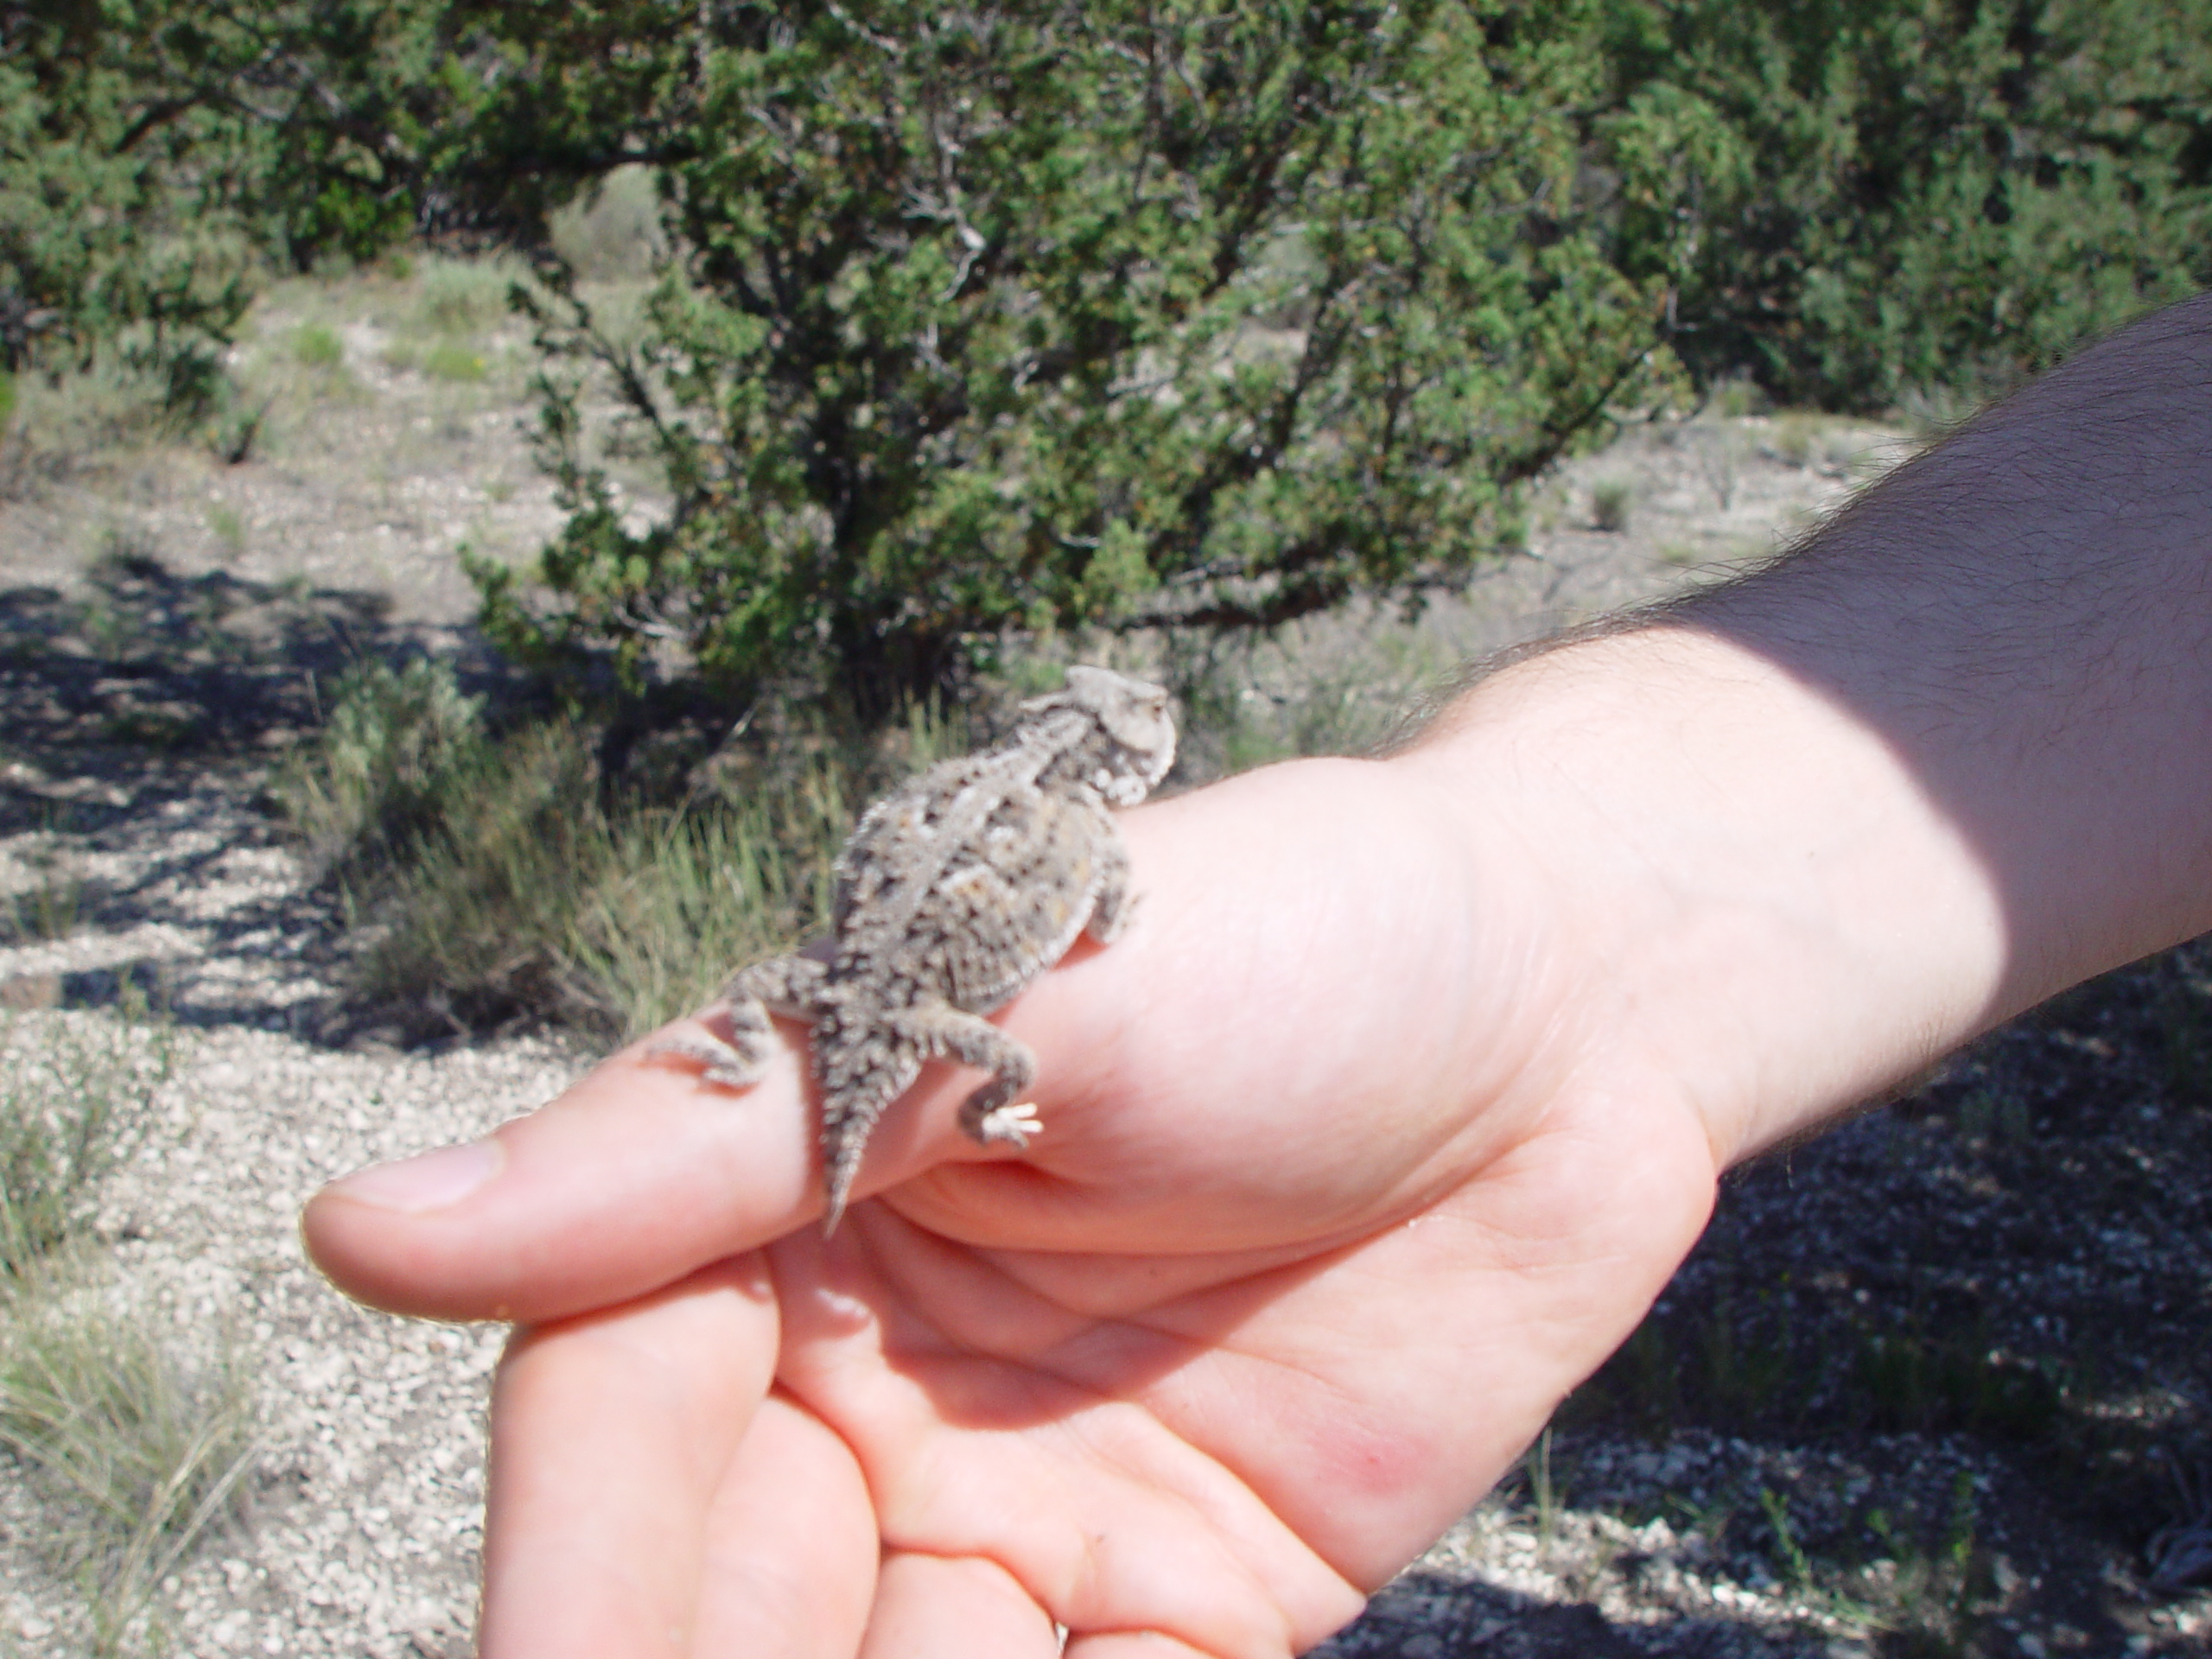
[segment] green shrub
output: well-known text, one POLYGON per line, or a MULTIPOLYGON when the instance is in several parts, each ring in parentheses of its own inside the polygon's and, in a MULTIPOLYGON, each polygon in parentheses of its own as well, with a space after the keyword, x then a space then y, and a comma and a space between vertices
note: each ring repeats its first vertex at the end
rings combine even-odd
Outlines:
POLYGON ((219 174, 214 153, 228 147, 219 122, 189 108, 136 154, 122 143, 156 92, 149 65, 118 74, 113 59, 132 55, 100 41, 98 25, 79 35, 49 21, 12 17, 0 41, 0 370, 82 368, 99 347, 128 341, 139 365, 161 373, 175 358, 202 359, 207 342, 226 340, 251 298, 250 249, 238 218, 218 200, 221 182, 178 164, 177 150, 200 147, 219 174))
MULTIPOLYGON (((188 379, 219 354, 273 263, 307 271, 326 263, 369 260, 423 225, 433 198, 443 228, 457 228, 518 189, 508 160, 460 139, 487 92, 483 53, 493 45, 451 0, 276 0, 247 8, 211 7, 188 0, 82 0, 79 3, 10 8, 0 36, 0 368, 79 368, 104 346, 127 346, 136 365, 162 376, 180 366, 188 379)), ((531 26, 526 16, 506 25, 519 37, 531 26)))
POLYGON ((332 329, 321 324, 304 324, 296 331, 293 341, 293 353, 296 361, 308 368, 334 369, 342 364, 345 353, 341 338, 332 329))
MULTIPOLYGON (((1620 407, 1662 397, 1668 359, 1652 335, 1666 276, 1626 281, 1607 259, 1616 180, 1585 168, 1580 124, 1603 88, 1583 7, 1022 3, 970 14, 882 0, 868 5, 737 9, 703 29, 644 5, 624 10, 635 55, 602 67, 563 35, 542 43, 586 82, 637 86, 647 103, 630 118, 658 134, 677 270, 659 285, 638 350, 613 340, 556 275, 533 301, 543 345, 605 372, 674 502, 656 526, 628 523, 585 439, 576 380, 555 387, 544 410, 545 455, 572 516, 542 561, 542 599, 489 562, 473 565, 494 636, 531 660, 558 667, 603 651, 636 683, 668 663, 738 690, 826 674, 876 717, 992 656, 1007 638, 1088 625, 1264 630, 1368 591, 1409 597, 1458 585, 1500 550, 1513 492, 1620 407)), ((1627 157, 1636 189, 1662 192, 1641 155, 1627 157)))
POLYGON ((1592 493, 1592 514, 1593 525, 1599 531, 1616 533, 1624 531, 1629 526, 1635 493, 1633 482, 1622 479, 1602 480, 1593 486, 1592 493))
MULTIPOLYGON (((1570 0, 1082 8, 1039 0, 953 13, 887 0, 704 8, 623 0, 578 10, 454 0, 283 0, 243 10, 120 0, 21 9, 0 39, 0 371, 80 367, 105 346, 192 398, 270 266, 375 261, 416 232, 552 247, 589 277, 638 276, 674 250, 683 292, 704 302, 658 327, 671 360, 711 346, 690 391, 671 382, 668 409, 699 416, 704 446, 753 454, 752 426, 801 429, 744 485, 753 503, 810 516, 772 482, 796 458, 826 453, 857 476, 893 452, 900 434, 940 447, 922 465, 987 474, 990 484, 1038 485, 1015 575, 984 576, 1028 591, 959 597, 983 617, 1026 626, 1040 607, 1063 618, 1093 563, 1108 598, 1127 594, 1117 521, 1162 582, 1217 568, 1266 582, 1281 569, 1249 548, 1201 544, 1213 519, 1254 504, 1279 536, 1298 541, 1311 429, 1376 445, 1383 406, 1415 429, 1381 443, 1367 482, 1413 516, 1399 534, 1491 508, 1488 490, 1587 425, 1614 373, 1663 343, 1711 383, 1748 372, 1788 404, 1886 409, 1916 388, 2000 386, 2086 335, 2212 281, 2203 163, 2212 55, 2202 8, 2159 0, 1570 0), (1122 510, 1120 490, 1056 499, 1027 461, 1133 423, 1039 416, 1098 401, 1181 400, 1230 429, 1198 442, 1183 483, 1199 491, 1164 520, 1122 510), (1207 377, 1262 368, 1296 334, 1306 391, 1287 409, 1207 377), (952 418, 973 400, 980 433, 1010 411, 1023 423, 1001 453, 952 418), (1500 429, 1469 442, 1463 404, 1496 403, 1500 429), (1427 502, 1436 478, 1490 478, 1471 497, 1427 502), (1437 368, 1440 340, 1471 340, 1457 379, 1437 368)), ((919 534, 894 485, 857 505, 884 544, 839 549, 857 567, 913 552, 919 534)), ((483 327, 497 296, 434 293, 435 330, 483 327)), ((1350 587, 1394 585, 1405 573, 1347 541, 1350 587)), ((1173 480, 1126 504, 1179 504, 1173 480)))
POLYGON ((1782 404, 1880 411, 1916 388, 1943 386, 1980 396, 2001 389, 2091 335, 2212 283, 2212 207, 2201 137, 2212 116, 2212 37, 2202 7, 2131 0, 1967 0, 1936 7, 1915 0, 1812 5, 1785 0, 1605 0, 1592 48, 1607 61, 1618 101, 1598 130, 1615 166, 1637 160, 1676 187, 1646 198, 1624 188, 1619 261, 1631 279, 1667 268, 1683 271, 1669 308, 1669 341, 1697 373, 1713 379, 1749 372, 1782 404))
POLYGON ((340 677, 322 729, 281 766, 271 785, 278 805, 306 843, 312 866, 326 872, 378 853, 385 855, 436 821, 456 783, 481 764, 486 747, 480 701, 462 693, 449 665, 416 658, 397 669, 380 662, 362 664, 340 677))
POLYGON ((453 382, 469 383, 482 381, 487 374, 486 361, 481 354, 463 346, 451 342, 442 342, 429 349, 422 359, 421 366, 424 373, 434 378, 453 382))

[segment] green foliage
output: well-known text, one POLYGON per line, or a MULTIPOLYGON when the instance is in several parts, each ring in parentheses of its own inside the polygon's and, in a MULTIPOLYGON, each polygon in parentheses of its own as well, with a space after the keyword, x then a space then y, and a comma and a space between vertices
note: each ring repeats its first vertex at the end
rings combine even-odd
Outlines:
POLYGON ((1601 480, 1593 486, 1592 494, 1592 517, 1594 526, 1603 532, 1623 532, 1630 523, 1634 497, 1634 485, 1625 479, 1601 480))
POLYGON ((330 709, 315 741, 289 755, 273 779, 271 791, 320 869, 334 869, 378 853, 388 854, 436 820, 453 780, 480 763, 487 746, 479 700, 462 694, 449 665, 417 658, 397 669, 383 662, 366 663, 345 674, 334 687, 330 709))
POLYGON ((454 342, 442 342, 425 353, 421 365, 423 372, 434 378, 459 383, 481 382, 487 375, 487 364, 482 354, 454 342))
MULTIPOLYGON (((1031 635, 1156 625, 1262 632, 1369 593, 1415 606, 1517 543, 1516 490, 1619 411, 1664 399, 1683 364, 1726 410, 1759 398, 1947 418, 2092 333, 2212 280, 2212 0, 1577 0, 1546 8, 1484 0, 1261 7, 1018 0, 950 13, 900 0, 841 4, 303 0, 217 10, 176 0, 0 1, 0 374, 123 361, 232 459, 251 449, 259 420, 227 388, 220 354, 267 264, 373 260, 413 233, 465 232, 548 257, 529 305, 556 362, 543 398, 543 454, 570 513, 534 588, 489 563, 474 566, 493 633, 531 661, 642 683, 696 674, 721 694, 836 683, 874 718, 1031 635), (594 276, 661 274, 641 323, 610 327, 583 303, 548 247, 594 276), (666 513, 645 524, 606 469, 645 460, 665 479, 666 513), (630 417, 608 445, 592 402, 611 389, 630 417)), ((445 378, 476 378, 494 296, 456 278, 396 356, 445 378)))
POLYGON ((303 365, 315 368, 335 368, 343 362, 344 349, 341 339, 333 329, 321 324, 306 324, 300 327, 294 336, 293 349, 296 360, 303 365))
POLYGON ((1600 131, 1626 176, 1669 177, 1675 188, 1650 195, 1624 187, 1621 266, 1632 280, 1680 271, 1669 306, 1669 342, 1700 377, 1750 369, 1781 402, 1879 410, 1928 388, 1999 389, 2088 336, 2212 281, 2212 9, 2202 0, 1605 0, 1600 48, 1616 83, 1616 105, 1600 131))
POLYGON ((114 33, 70 9, 0 7, 0 368, 84 363, 95 343, 136 328, 135 346, 150 363, 166 363, 203 337, 225 338, 251 297, 240 250, 221 213, 206 212, 207 188, 187 176, 186 160, 204 142, 205 130, 186 115, 163 120, 150 105, 156 92, 116 67, 114 33))
POLYGON ((531 300, 545 346, 605 371, 668 480, 674 510, 650 529, 628 523, 584 442, 580 377, 548 383, 543 449, 572 517, 542 562, 551 603, 533 610, 503 568, 474 566, 496 636, 542 663, 606 649, 633 685, 673 647, 710 681, 741 688, 825 668, 868 710, 949 679, 1009 633, 1145 624, 1265 629, 1367 591, 1409 597, 1459 583, 1496 550, 1512 486, 1538 474, 1616 406, 1660 394, 1665 362, 1651 330, 1664 273, 1629 281, 1608 261, 1605 198, 1586 182, 1576 121, 1600 86, 1579 9, 1464 4, 1216 7, 1010 3, 958 14, 892 0, 862 6, 730 7, 646 46, 643 5, 629 9, 639 50, 613 73, 646 83, 674 243, 683 256, 654 295, 645 344, 625 348, 557 276, 531 300))
POLYGON ((0 0, 0 368, 76 369, 114 340, 163 381, 174 407, 205 403, 219 374, 218 359, 272 258, 306 270, 322 259, 366 260, 419 230, 493 224, 533 226, 531 207, 511 213, 508 198, 534 203, 545 187, 472 166, 476 124, 495 101, 498 8, 487 20, 458 0, 278 0, 250 7, 213 7, 187 0, 76 0, 66 5, 0 0))

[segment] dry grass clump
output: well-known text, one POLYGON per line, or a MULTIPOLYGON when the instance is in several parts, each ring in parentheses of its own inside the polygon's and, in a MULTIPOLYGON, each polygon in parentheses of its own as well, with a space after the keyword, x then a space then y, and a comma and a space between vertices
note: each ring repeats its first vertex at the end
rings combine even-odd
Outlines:
POLYGON ((165 1647, 155 1598, 162 1580, 235 1509, 255 1460, 254 1404, 249 1370, 228 1344, 194 1361, 138 1316, 111 1308, 86 1265, 48 1266, 16 1285, 0 1330, 0 1441, 41 1488, 48 1525, 41 1547, 53 1566, 76 1581, 83 1600, 83 1650, 99 1658, 165 1647))
POLYGON ((588 732, 573 721, 559 720, 523 729, 484 749, 444 781, 435 817, 360 887, 378 929, 360 962, 357 986, 370 1001, 460 1030, 549 1018, 617 1041, 667 1021, 702 1002, 734 964, 785 949, 825 912, 830 867, 848 818, 842 768, 827 756, 749 800, 656 807, 608 793, 598 776, 588 732))
POLYGON ((285 765, 272 791, 318 865, 340 882, 365 925, 355 988, 421 1033, 551 1020, 614 1040, 652 1028, 701 1004, 735 964, 785 949, 827 918, 832 862, 856 808, 899 772, 963 747, 944 719, 923 713, 887 741, 790 734, 773 751, 741 758, 722 785, 677 788, 603 776, 599 754, 603 734, 582 717, 560 714, 496 734, 445 665, 419 661, 399 669, 368 664, 339 684, 320 739, 285 765))
POLYGON ((1622 533, 1630 527, 1636 488, 1630 480, 1624 479, 1602 480, 1593 486, 1592 493, 1592 523, 1597 530, 1610 533, 1622 533))
POLYGON ((281 810, 305 841, 312 865, 325 873, 349 861, 389 855, 436 819, 460 779, 484 765, 488 749, 480 700, 462 693, 450 667, 418 658, 397 667, 382 662, 364 663, 334 683, 324 724, 314 745, 289 755, 272 780, 271 790, 281 810))
POLYGON ((651 276, 668 250, 660 220, 659 204, 651 169, 641 165, 620 168, 605 177, 589 195, 553 214, 549 226, 552 245, 581 280, 598 283, 641 281, 651 276))
POLYGON ((169 1073, 171 1057, 166 1031, 128 1020, 113 1027, 48 1027, 35 1034, 21 1020, 0 1024, 0 1286, 13 1281, 80 1235, 88 1219, 99 1183, 142 1139, 148 1099, 169 1073))
POLYGON ((1165 641, 1161 673, 1176 695, 1181 731, 1175 780, 1195 785, 1279 761, 1313 756, 1368 754, 1384 749, 1405 730, 1409 711, 1419 709, 1459 664, 1455 652, 1386 613, 1351 612, 1290 625, 1271 639, 1257 641, 1211 641, 1171 638, 1165 641))
POLYGON ((299 327, 293 334, 293 356, 300 365, 313 369, 336 369, 342 365, 345 354, 343 343, 338 334, 329 327, 318 323, 307 323, 299 327))
POLYGON ((200 412, 170 406, 163 381, 125 360, 122 353, 108 349, 79 369, 53 381, 41 375, 23 375, 10 382, 10 411, 0 418, 0 501, 33 499, 48 486, 117 468, 202 424, 200 412))
POLYGON ((46 1524, 37 1545, 51 1567, 75 1583, 81 1604, 79 1649, 99 1659, 162 1648, 156 1590, 210 1529, 231 1514, 255 1458, 251 1375, 227 1342, 193 1356, 137 1312, 118 1309, 109 1297, 89 1224, 99 1183, 143 1137, 149 1099, 173 1064, 168 1032, 127 1012, 121 1021, 13 1021, 0 1029, 0 1054, 9 1082, 0 1091, 0 1449, 38 1489, 46 1524))

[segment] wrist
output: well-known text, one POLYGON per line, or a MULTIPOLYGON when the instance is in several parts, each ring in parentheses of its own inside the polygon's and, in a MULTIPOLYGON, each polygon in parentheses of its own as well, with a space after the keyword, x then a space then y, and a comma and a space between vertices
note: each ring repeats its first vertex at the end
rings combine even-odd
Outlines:
POLYGON ((1550 920, 1538 953, 1550 957, 1574 1066, 1610 1091, 1675 1092, 1702 1122, 1721 1167, 1873 1096, 2007 1013, 2007 936, 2001 896, 1968 842, 1884 737, 1758 652, 1713 634, 1665 626, 1590 640, 1518 664, 1470 692, 1399 763, 1433 778, 1465 822, 1469 845, 1534 880, 1532 900, 1550 920))

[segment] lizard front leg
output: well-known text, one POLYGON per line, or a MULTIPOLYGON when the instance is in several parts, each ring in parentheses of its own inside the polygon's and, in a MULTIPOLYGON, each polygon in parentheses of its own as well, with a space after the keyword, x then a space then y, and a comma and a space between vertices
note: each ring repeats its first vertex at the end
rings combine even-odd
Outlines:
POLYGON ((725 1014, 733 1032, 729 1041, 692 1031, 657 1038, 646 1048, 647 1054, 670 1054, 699 1061, 704 1079, 734 1090, 752 1086, 765 1075, 774 1049, 772 1014, 812 1022, 821 1016, 828 971, 827 965, 809 957, 784 957, 753 964, 734 974, 702 1012, 702 1015, 725 1014))
POLYGON ((1125 844, 1109 813, 1094 810, 1095 825, 1093 849, 1095 868, 1093 904, 1086 923, 1087 931, 1102 944, 1112 944, 1123 931, 1135 906, 1129 889, 1130 872, 1125 844))
POLYGON ((1020 1099, 1035 1079, 1035 1059, 1031 1051, 981 1017, 943 1002, 926 1002, 910 1008, 899 1017, 902 1027, 922 1053, 946 1055, 976 1069, 994 1072, 994 1079, 973 1090, 959 1109, 958 1121, 963 1131, 981 1144, 1006 1143, 1022 1148, 1042 1127, 1035 1104, 1020 1099))

